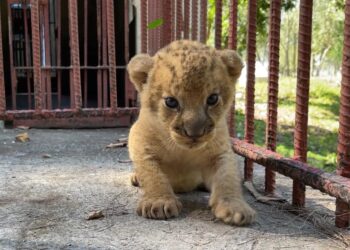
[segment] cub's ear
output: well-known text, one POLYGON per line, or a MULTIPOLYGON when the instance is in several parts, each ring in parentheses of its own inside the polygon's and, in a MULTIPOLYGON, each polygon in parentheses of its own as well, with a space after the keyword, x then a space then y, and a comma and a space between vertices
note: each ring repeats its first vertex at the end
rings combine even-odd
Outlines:
POLYGON ((224 50, 219 50, 218 52, 222 60, 227 67, 228 72, 235 80, 239 77, 244 66, 242 59, 240 57, 237 52, 233 50, 226 49, 224 50))
POLYGON ((138 92, 142 92, 143 88, 143 84, 145 84, 147 80, 148 74, 151 69, 153 66, 153 59, 147 54, 140 54, 133 57, 128 64, 127 68, 130 78, 138 92))

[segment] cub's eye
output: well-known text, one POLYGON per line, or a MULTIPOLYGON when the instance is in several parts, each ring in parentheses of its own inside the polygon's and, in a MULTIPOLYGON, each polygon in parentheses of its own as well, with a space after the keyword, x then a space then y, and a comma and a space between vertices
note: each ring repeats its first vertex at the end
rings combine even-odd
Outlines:
POLYGON ((175 98, 171 97, 166 97, 165 99, 165 103, 168 108, 174 109, 178 107, 179 105, 178 101, 175 98))
POLYGON ((211 94, 207 99, 207 105, 212 106, 216 104, 218 102, 219 98, 218 94, 211 94))

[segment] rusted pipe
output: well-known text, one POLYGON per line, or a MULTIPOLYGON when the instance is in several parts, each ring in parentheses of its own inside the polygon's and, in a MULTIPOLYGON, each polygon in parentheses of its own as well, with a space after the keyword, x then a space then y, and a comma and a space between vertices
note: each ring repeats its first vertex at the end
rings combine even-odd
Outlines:
POLYGON ((221 49, 221 44, 222 38, 221 40, 222 32, 222 0, 216 0, 215 3, 215 48, 220 49, 221 49))
MULTIPOLYGON (((298 44, 298 63, 297 80, 296 103, 295 121, 294 144, 294 158, 303 162, 307 162, 307 142, 308 120, 308 106, 309 96, 310 74, 311 45, 312 33, 312 12, 313 0, 301 0, 300 4, 298 44)), ((305 202, 305 188, 304 184, 298 181, 294 181, 293 186, 293 205, 300 206, 304 206, 305 202)))
POLYGON ((1 10, 0 12, 0 115, 4 115, 6 110, 6 98, 5 91, 4 74, 3 55, 2 44, 2 29, 1 14, 1 10))
POLYGON ((207 0, 204 0, 200 1, 200 40, 202 43, 206 43, 207 37, 207 30, 206 32, 207 26, 207 0))

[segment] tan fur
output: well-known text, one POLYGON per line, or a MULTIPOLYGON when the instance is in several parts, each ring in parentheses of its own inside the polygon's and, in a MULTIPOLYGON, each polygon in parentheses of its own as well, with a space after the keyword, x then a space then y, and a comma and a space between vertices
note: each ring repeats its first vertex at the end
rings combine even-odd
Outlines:
POLYGON ((129 137, 129 147, 130 155, 135 167, 135 174, 132 178, 133 185, 140 185, 144 193, 137 210, 138 214, 146 218, 163 219, 178 216, 181 210, 182 206, 175 193, 191 191, 203 184, 212 192, 209 203, 215 216, 229 224, 241 225, 251 223, 255 216, 255 212, 243 199, 239 172, 234 154, 231 149, 226 119, 227 114, 234 97, 235 89, 235 83, 241 72, 243 64, 236 52, 229 50, 219 51, 196 42, 190 41, 176 41, 161 50, 153 57, 144 54, 135 56, 128 65, 128 71, 131 79, 140 93, 141 107, 139 118, 131 129, 129 137), (177 99, 180 105, 177 109, 171 109, 165 105, 165 97, 173 97, 177 99), (214 93, 219 95, 218 103, 212 107, 207 104, 207 97, 214 93))

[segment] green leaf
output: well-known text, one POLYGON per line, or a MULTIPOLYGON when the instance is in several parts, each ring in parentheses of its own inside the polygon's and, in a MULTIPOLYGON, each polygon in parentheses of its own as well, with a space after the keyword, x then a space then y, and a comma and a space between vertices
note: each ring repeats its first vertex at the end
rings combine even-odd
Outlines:
POLYGON ((164 22, 162 18, 157 18, 159 19, 156 19, 149 23, 147 27, 149 28, 147 29, 154 29, 162 25, 163 25, 164 22))

